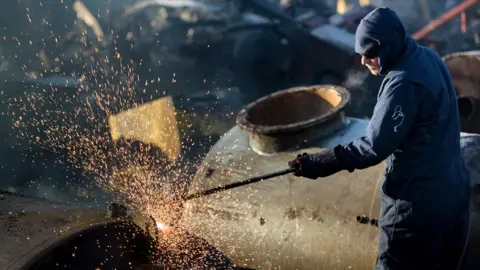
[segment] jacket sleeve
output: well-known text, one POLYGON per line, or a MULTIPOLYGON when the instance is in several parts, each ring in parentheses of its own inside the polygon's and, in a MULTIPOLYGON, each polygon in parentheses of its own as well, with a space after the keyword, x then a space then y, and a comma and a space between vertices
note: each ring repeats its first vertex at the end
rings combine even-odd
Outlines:
POLYGON ((343 146, 339 149, 341 162, 348 170, 361 169, 376 165, 384 160, 397 149, 410 131, 417 117, 422 97, 421 90, 411 83, 398 82, 394 83, 386 84, 377 101, 374 112, 366 131, 366 136, 359 138, 348 144, 343 146))

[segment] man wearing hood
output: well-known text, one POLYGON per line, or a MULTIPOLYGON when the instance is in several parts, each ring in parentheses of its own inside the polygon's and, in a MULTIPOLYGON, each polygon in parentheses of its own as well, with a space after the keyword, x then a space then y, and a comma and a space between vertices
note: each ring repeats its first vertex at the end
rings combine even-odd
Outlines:
POLYGON ((388 8, 377 8, 364 17, 357 29, 355 49, 362 57, 362 63, 375 75, 384 76, 378 95, 377 102, 365 136, 343 145, 312 155, 304 154, 289 162, 290 166, 298 169, 295 175, 315 179, 328 176, 343 170, 353 171, 376 165, 385 160, 387 165, 381 185, 380 195, 382 202, 379 223, 380 231, 376 269, 394 270, 399 269, 465 269, 465 252, 469 231, 469 210, 470 180, 461 154, 459 118, 455 88, 448 70, 439 56, 433 51, 417 44, 412 38, 407 36, 403 25, 395 12, 388 8))

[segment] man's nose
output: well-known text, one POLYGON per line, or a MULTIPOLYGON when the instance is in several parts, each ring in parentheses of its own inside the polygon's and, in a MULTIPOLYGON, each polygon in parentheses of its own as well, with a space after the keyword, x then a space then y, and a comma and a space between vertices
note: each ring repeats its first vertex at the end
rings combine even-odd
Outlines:
POLYGON ((361 64, 364 65, 366 64, 367 60, 367 58, 366 57, 362 55, 361 60, 361 64))

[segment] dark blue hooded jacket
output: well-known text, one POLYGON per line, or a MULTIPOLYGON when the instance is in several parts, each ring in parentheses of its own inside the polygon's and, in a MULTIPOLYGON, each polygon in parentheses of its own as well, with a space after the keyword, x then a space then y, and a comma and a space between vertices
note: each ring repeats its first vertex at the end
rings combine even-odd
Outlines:
MULTIPOLYGON (((469 181, 461 153, 459 118, 455 88, 448 70, 439 55, 430 49, 419 45, 411 38, 407 36, 404 27, 395 13, 387 8, 378 8, 367 15, 361 22, 357 30, 355 49, 361 55, 379 57, 380 71, 384 78, 379 91, 374 113, 367 129, 366 135, 340 148, 340 160, 350 170, 367 168, 386 160, 387 164, 384 181, 382 185, 383 196, 390 202, 400 199, 412 202, 421 201, 441 207, 445 200, 465 198, 469 181)), ((457 211, 453 202, 450 206, 452 213, 457 211)))

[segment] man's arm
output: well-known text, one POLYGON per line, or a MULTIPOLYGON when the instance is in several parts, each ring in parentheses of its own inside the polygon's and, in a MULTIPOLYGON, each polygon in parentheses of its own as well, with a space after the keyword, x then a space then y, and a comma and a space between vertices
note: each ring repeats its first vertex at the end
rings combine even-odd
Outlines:
POLYGON ((367 128, 366 135, 344 146, 339 145, 333 148, 325 150, 319 153, 308 155, 303 155, 294 160, 289 162, 289 166, 297 169, 294 175, 315 179, 319 177, 326 177, 336 173, 342 170, 347 170, 351 172, 355 169, 363 169, 378 164, 395 151, 400 144, 402 143, 409 132, 416 119, 423 96, 422 89, 417 87, 411 83, 407 83, 393 82, 385 86, 376 104, 372 118, 367 128))
POLYGON ((416 119, 423 93, 411 83, 393 83, 390 85, 386 85, 378 100, 371 120, 367 128, 366 135, 344 146, 337 148, 335 152, 343 165, 349 170, 357 169, 361 169, 376 165, 386 159, 404 140, 416 119))

